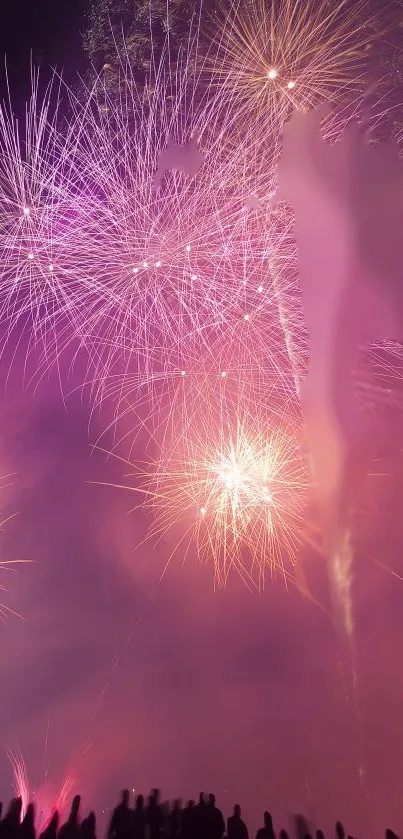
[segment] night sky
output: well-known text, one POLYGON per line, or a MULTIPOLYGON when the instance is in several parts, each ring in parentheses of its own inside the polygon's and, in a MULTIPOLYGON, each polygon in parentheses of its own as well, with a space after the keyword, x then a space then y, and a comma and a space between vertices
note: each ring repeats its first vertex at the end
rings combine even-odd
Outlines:
MULTIPOLYGON (((84 25, 86 4, 83 0, 40 0, 34 3, 29 0, 15 0, 15 2, 4 4, 1 13, 0 40, 0 52, 2 68, 6 60, 10 84, 14 93, 23 99, 29 90, 29 70, 31 58, 35 66, 41 66, 45 75, 49 73, 49 68, 63 69, 63 74, 67 81, 74 80, 76 73, 83 68, 84 58, 80 33, 84 25)), ((2 83, 4 90, 4 77, 2 83)))
MULTIPOLYGON (((32 788, 39 788, 48 767, 50 786, 56 788, 70 771, 84 797, 84 809, 111 807, 119 790, 125 785, 147 792, 151 786, 162 786, 164 797, 197 797, 200 790, 214 791, 226 814, 239 799, 251 829, 257 829, 263 809, 270 808, 278 828, 288 825, 289 813, 303 812, 326 830, 340 817, 354 836, 379 836, 387 824, 402 832, 401 783, 403 768, 403 674, 401 663, 403 583, 380 567, 382 563, 403 574, 400 546, 403 540, 397 463, 382 464, 395 477, 375 480, 376 516, 362 524, 369 553, 357 559, 354 585, 356 632, 354 656, 345 647, 327 614, 281 583, 269 583, 263 595, 251 594, 235 578, 225 591, 213 592, 212 568, 199 568, 190 556, 185 567, 174 563, 160 580, 170 542, 138 548, 147 526, 141 515, 127 515, 133 503, 129 494, 95 484, 122 481, 122 466, 91 447, 107 424, 108 416, 89 418, 90 406, 77 388, 81 381, 78 369, 68 377, 64 401, 56 374, 34 388, 22 384, 22 359, 15 360, 9 377, 9 358, 3 358, 0 368, 0 434, 1 473, 14 475, 2 496, 5 514, 18 513, 1 536, 2 559, 26 559, 32 562, 1 573, 4 603, 25 617, 9 616, 0 636, 0 798, 11 796, 11 770, 2 746, 19 747, 25 756, 32 788), (353 662, 358 676, 358 711, 351 690, 353 662), (365 769, 364 780, 359 779, 359 766, 365 769)), ((80 34, 85 12, 79 0, 30 2, 7 4, 11 11, 1 18, 0 53, 7 51, 11 78, 20 96, 29 86, 26 79, 30 48, 47 65, 67 66, 67 77, 84 62, 80 34)), ((325 591, 325 570, 321 559, 306 557, 318 596, 325 591)), ((114 443, 105 436, 101 444, 108 450, 114 443)))

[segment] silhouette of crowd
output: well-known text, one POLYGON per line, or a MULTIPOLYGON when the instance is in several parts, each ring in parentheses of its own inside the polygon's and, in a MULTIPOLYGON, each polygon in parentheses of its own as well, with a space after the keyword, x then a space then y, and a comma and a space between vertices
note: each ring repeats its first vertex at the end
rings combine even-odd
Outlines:
MULTIPOLYGON (((170 804, 160 802, 159 790, 153 789, 147 801, 139 794, 134 803, 134 807, 130 807, 130 794, 128 790, 123 791, 120 802, 114 809, 110 820, 106 839, 225 839, 249 839, 248 829, 242 818, 240 805, 236 804, 226 824, 221 810, 217 807, 214 795, 201 793, 197 804, 190 800, 183 809, 179 799, 170 804)), ((65 824, 59 825, 59 812, 55 810, 44 829, 39 834, 38 839, 97 839, 95 812, 91 812, 85 819, 80 819, 80 796, 76 795, 73 800, 69 816, 65 824)), ((37 839, 34 805, 30 802, 23 816, 22 798, 13 798, 2 819, 2 806, 0 802, 0 839, 37 839)), ((322 830, 316 830, 315 837, 309 831, 308 824, 303 816, 294 816, 295 839, 325 839, 322 830)), ((270 812, 265 811, 263 818, 263 826, 256 832, 256 839, 277 839, 270 812)), ((333 839, 346 839, 345 828, 337 821, 333 839)), ((384 839, 399 839, 392 830, 386 829, 384 839)), ((289 839, 288 831, 281 829, 278 835, 278 839, 289 839)), ((347 839, 354 839, 349 834, 347 839)))

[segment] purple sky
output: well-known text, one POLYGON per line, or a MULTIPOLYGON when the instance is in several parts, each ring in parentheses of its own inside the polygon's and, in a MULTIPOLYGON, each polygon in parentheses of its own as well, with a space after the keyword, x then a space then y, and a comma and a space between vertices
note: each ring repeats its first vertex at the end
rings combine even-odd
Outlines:
MULTIPOLYGON (((122 480, 124 467, 89 448, 102 426, 93 425, 88 435, 88 405, 72 396, 65 409, 54 381, 23 393, 16 374, 1 405, 1 453, 4 472, 15 471, 14 485, 4 493, 5 509, 20 512, 2 536, 2 556, 35 560, 3 578, 9 588, 2 600, 25 615, 26 623, 11 617, 0 636, 1 695, 0 726, 2 745, 19 746, 25 756, 33 788, 41 784, 46 763, 50 763, 50 780, 57 786, 67 771, 74 771, 85 808, 111 806, 123 784, 147 790, 152 785, 161 785, 165 796, 197 797, 199 790, 213 790, 226 813, 238 799, 252 828, 256 829, 263 808, 271 808, 278 827, 287 825, 289 813, 302 810, 328 830, 338 816, 344 819, 352 835, 378 836, 387 823, 402 831, 401 776, 403 765, 401 634, 403 584, 362 557, 355 566, 356 659, 363 746, 352 700, 346 701, 341 666, 350 696, 351 673, 343 646, 327 616, 293 590, 269 582, 263 595, 252 595, 235 579, 226 590, 214 594, 212 568, 201 569, 190 559, 184 568, 176 562, 159 585, 158 581, 168 546, 135 548, 144 533, 144 520, 126 514, 133 502, 131 494, 87 483, 122 480), (359 763, 365 764, 368 801, 357 777, 359 763), (121 653, 120 664, 111 675, 111 660, 121 653), (130 629, 140 616, 141 620, 125 648, 130 629), (102 703, 98 703, 101 689, 111 681, 102 703), (44 753, 48 725, 48 752, 44 753)), ((402 539, 398 481, 377 478, 378 513, 362 517, 360 527, 374 557, 399 569, 399 549, 402 539)), ((311 557, 308 570, 316 592, 325 598, 325 571, 322 560, 311 557)), ((0 787, 4 798, 11 794, 11 772, 6 756, 0 752, 0 787)), ((398 468, 391 461, 384 471, 398 468)))
MULTIPOLYGON (((64 405, 54 380, 23 392, 17 367, 0 409, 0 473, 16 472, 13 485, 0 495, 6 512, 19 512, 1 537, 1 557, 34 561, 0 577, 9 590, 1 595, 6 604, 25 615, 25 622, 11 616, 0 635, 0 798, 11 796, 11 770, 3 746, 19 746, 25 757, 33 790, 42 784, 45 766, 55 789, 68 771, 75 774, 85 809, 111 807, 124 785, 145 791, 159 784, 165 796, 197 797, 200 790, 214 791, 225 813, 239 800, 251 829, 256 830, 264 808, 272 810, 277 828, 287 827, 290 812, 303 812, 328 831, 337 818, 342 818, 351 834, 372 839, 388 825, 402 832, 401 779, 403 772, 403 673, 401 662, 403 583, 363 556, 356 560, 354 584, 359 717, 351 697, 351 663, 329 617, 295 591, 269 581, 263 595, 251 595, 235 578, 226 590, 214 594, 212 568, 201 569, 190 559, 184 569, 176 562, 159 585, 168 546, 135 548, 144 535, 144 519, 126 514, 134 502, 130 494, 88 483, 121 481, 125 468, 89 447, 109 421, 107 416, 93 423, 88 434, 89 406, 76 395, 64 405), (366 767, 365 789, 358 779, 358 765, 366 767), (118 653, 118 667, 110 666, 118 653)), ((393 457, 383 468, 395 476, 376 480, 376 514, 368 513, 360 519, 361 536, 373 557, 403 573, 400 547, 403 543, 402 488, 393 457)), ((28 32, 31 47, 32 21, 23 30, 20 11, 12 28, 4 26, 2 51, 15 43, 16 80, 25 88, 26 69, 19 58, 28 32)), ((309 557, 309 574, 316 594, 326 600, 326 574, 322 559, 309 557)), ((52 21, 50 64, 72 51, 70 40, 61 52, 52 21)), ((0 368, 0 393, 8 368, 0 368)))

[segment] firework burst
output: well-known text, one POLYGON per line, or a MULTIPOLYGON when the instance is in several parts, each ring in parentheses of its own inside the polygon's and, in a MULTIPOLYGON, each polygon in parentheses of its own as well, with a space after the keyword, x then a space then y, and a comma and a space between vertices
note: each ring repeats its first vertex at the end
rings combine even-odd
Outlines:
POLYGON ((139 90, 129 66, 123 63, 116 71, 121 76, 120 97, 110 91, 105 73, 81 101, 55 83, 41 98, 36 78, 27 114, 25 135, 21 138, 19 126, 6 108, 0 112, 0 142, 2 150, 0 253, 2 268, 0 311, 4 325, 3 341, 28 333, 30 347, 45 346, 39 369, 45 371, 64 349, 88 353, 88 377, 98 399, 110 377, 137 380, 142 388, 164 374, 170 377, 184 368, 205 364, 203 359, 226 340, 235 360, 237 350, 251 357, 250 366, 264 367, 279 377, 279 387, 287 381, 290 363, 295 373, 301 336, 293 319, 293 306, 297 311, 295 275, 290 268, 295 259, 290 216, 283 209, 272 211, 267 202, 274 187, 274 156, 257 184, 247 138, 235 148, 225 122, 225 108, 209 88, 201 87, 194 66, 195 35, 190 34, 188 48, 178 59, 175 69, 166 66, 166 54, 151 70, 146 92, 139 90), (154 188, 154 174, 170 139, 183 146, 196 133, 205 162, 195 179, 174 171, 165 173, 158 191, 154 188), (69 98, 69 119, 62 119, 69 98))
POLYGON ((170 532, 176 543, 168 562, 175 556, 185 559, 188 553, 195 553, 201 562, 213 562, 216 585, 225 585, 231 571, 237 571, 248 586, 261 588, 267 572, 289 579, 292 575, 302 531, 302 517, 307 495, 307 470, 301 451, 297 422, 293 428, 277 415, 274 424, 274 409, 271 417, 257 405, 247 388, 237 388, 236 394, 227 391, 225 383, 210 389, 209 382, 205 378, 203 393, 194 398, 185 428, 179 428, 184 412, 179 411, 179 422, 172 416, 172 436, 166 434, 158 459, 146 466, 135 467, 132 489, 144 499, 135 508, 143 506, 153 515, 148 538, 158 541, 168 538, 170 532))
POLYGON ((214 14, 214 32, 213 45, 208 65, 223 96, 228 99, 235 119, 243 124, 250 120, 254 131, 257 126, 260 139, 265 134, 265 141, 276 142, 284 120, 293 108, 314 108, 319 102, 336 99, 338 103, 353 90, 354 95, 364 81, 370 51, 380 25, 376 20, 367 0, 362 0, 353 4, 345 0, 334 3, 299 0, 282 0, 278 3, 269 3, 265 0, 251 0, 247 3, 234 1, 214 14))
POLYGON ((179 90, 175 112, 162 81, 146 108, 133 115, 136 102, 134 79, 126 76, 125 89, 133 92, 129 107, 108 100, 108 106, 89 109, 80 129, 82 138, 98 138, 79 151, 85 158, 86 182, 96 185, 84 203, 80 239, 76 239, 77 259, 89 285, 97 288, 98 304, 88 314, 83 328, 86 344, 91 347, 90 380, 104 384, 110 373, 138 375, 143 383, 164 371, 181 371, 214 351, 215 344, 226 336, 228 346, 238 332, 239 342, 249 346, 257 359, 264 353, 279 370, 278 309, 278 292, 270 266, 283 259, 290 225, 277 226, 266 216, 264 206, 247 203, 254 190, 253 176, 247 169, 247 146, 233 155, 208 108, 193 112, 193 124, 200 134, 205 163, 194 181, 178 173, 167 173, 159 191, 154 191, 153 178, 162 151, 172 135, 179 144, 185 142, 191 127, 180 124, 183 91, 179 90))

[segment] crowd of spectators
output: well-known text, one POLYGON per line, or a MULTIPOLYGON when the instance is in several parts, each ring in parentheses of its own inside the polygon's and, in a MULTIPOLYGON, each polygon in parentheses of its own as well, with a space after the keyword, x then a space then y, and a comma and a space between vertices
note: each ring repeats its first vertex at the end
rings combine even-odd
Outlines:
MULTIPOLYGON (((248 829, 242 818, 240 805, 236 803, 232 814, 226 822, 213 794, 200 794, 198 802, 191 801, 183 808, 179 799, 171 803, 160 803, 159 791, 154 789, 146 801, 143 795, 137 795, 134 806, 130 807, 130 795, 128 790, 124 790, 119 804, 114 808, 108 827, 106 839, 249 839, 248 829)), ((73 800, 69 816, 66 822, 59 826, 59 812, 55 810, 46 826, 39 835, 39 839, 97 839, 96 820, 95 812, 91 812, 85 819, 80 819, 80 796, 76 795, 73 800)), ((13 798, 2 819, 2 806, 0 802, 0 839, 37 839, 34 804, 30 803, 23 814, 22 798, 13 798)), ((296 839, 325 839, 323 832, 317 829, 315 837, 309 831, 308 824, 301 815, 294 818, 296 839)), ((257 832, 256 839, 277 839, 270 812, 265 811, 262 825, 257 832)), ((346 839, 344 826, 337 821, 333 839, 346 839)), ((385 834, 385 839, 399 839, 389 828, 385 834)), ((289 839, 289 833, 282 829, 278 835, 278 839, 289 839)), ((347 839, 353 839, 349 834, 347 839)))

